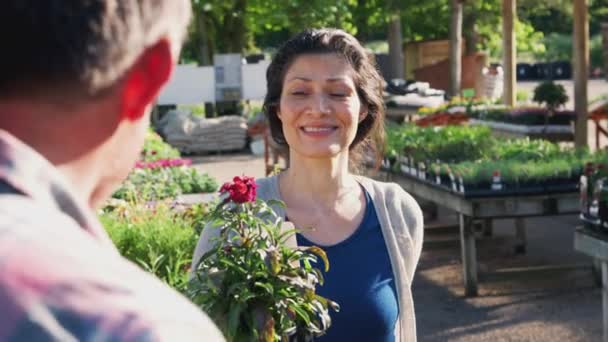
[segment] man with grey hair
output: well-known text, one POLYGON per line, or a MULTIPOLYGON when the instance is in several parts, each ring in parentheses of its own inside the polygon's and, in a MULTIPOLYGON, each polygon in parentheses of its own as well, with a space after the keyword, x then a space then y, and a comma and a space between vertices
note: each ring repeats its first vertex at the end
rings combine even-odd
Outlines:
POLYGON ((138 157, 148 124, 151 105, 173 70, 191 14, 190 0, 4 0, 0 12, 0 36, 3 46, 0 65, 0 341, 222 341, 223 337, 208 318, 184 298, 155 278, 120 256, 95 216, 95 211, 129 172, 138 157))

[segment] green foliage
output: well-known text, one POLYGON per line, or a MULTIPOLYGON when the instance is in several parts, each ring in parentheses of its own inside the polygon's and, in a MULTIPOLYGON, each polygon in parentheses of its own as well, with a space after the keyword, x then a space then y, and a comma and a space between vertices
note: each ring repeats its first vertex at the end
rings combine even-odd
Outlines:
POLYGON ((253 38, 265 34, 273 34, 280 31, 286 31, 288 35, 282 35, 281 40, 306 28, 323 26, 338 27, 354 33, 356 28, 352 25, 351 14, 349 8, 350 0, 341 0, 329 2, 322 0, 296 0, 282 1, 260 0, 192 0, 193 9, 195 18, 185 50, 190 59, 197 59, 200 63, 200 58, 195 58, 198 52, 196 46, 206 43, 209 49, 209 61, 214 53, 228 53, 232 52, 241 53, 248 51, 259 51, 253 38))
POLYGON ((198 236, 197 232, 193 227, 199 226, 201 221, 205 221, 206 208, 204 204, 195 205, 180 212, 173 210, 165 203, 158 203, 152 208, 121 201, 112 201, 98 216, 121 255, 137 264, 145 270, 153 274, 175 289, 184 293, 188 282, 188 271, 198 236))
MULTIPOLYGON (((492 136, 486 136, 484 132, 470 133, 462 133, 472 129, 477 126, 454 126, 460 131, 457 138, 450 138, 441 132, 446 128, 421 128, 413 126, 393 126, 388 129, 389 145, 395 155, 405 155, 411 157, 416 161, 434 161, 429 167, 429 171, 446 176, 451 173, 462 178, 465 184, 474 185, 491 182, 494 171, 499 170, 503 181, 512 183, 532 181, 539 182, 546 180, 567 178, 571 179, 580 173, 585 162, 589 161, 592 157, 587 150, 576 150, 560 146, 549 141, 524 139, 503 140, 492 136), (477 142, 469 142, 468 146, 459 140, 466 137, 477 142), (477 145, 482 152, 472 153, 469 148, 477 145), (389 139, 400 139, 396 143, 389 139)), ((601 157, 592 156, 599 160, 601 157)), ((608 152, 602 155, 608 156, 608 152)))
POLYGON ((602 41, 602 37, 599 33, 598 35, 592 36, 589 43, 590 57, 590 65, 592 69, 597 67, 604 68, 604 70, 608 70, 608 66, 604 65, 604 59, 603 52, 604 54, 604 49, 602 41))
POLYGON ((171 159, 180 157, 179 151, 163 141, 161 137, 156 133, 150 129, 149 129, 146 135, 143 148, 141 154, 141 160, 147 162, 151 162, 163 159, 171 159))
POLYGON ((387 144, 385 150, 388 156, 394 156, 405 153, 413 156, 415 160, 422 161, 439 159, 445 161, 451 161, 474 160, 485 156, 492 146, 491 131, 488 127, 482 126, 448 126, 440 128, 428 127, 430 128, 423 128, 413 125, 405 125, 403 126, 387 126, 387 144))
MULTIPOLYGON (((543 40, 544 44, 546 47, 546 51, 534 53, 534 56, 536 60, 548 62, 557 61, 571 61, 573 57, 572 47, 573 45, 573 38, 571 34, 572 33, 564 34, 552 32, 546 35, 543 40)), ((603 50, 602 39, 600 33, 595 35, 591 36, 589 43, 590 57, 590 64, 592 68, 603 66, 603 50)))
POLYGON ((318 247, 296 248, 287 247, 284 243, 288 235, 294 234, 295 230, 282 231, 281 226, 282 222, 269 205, 283 205, 279 202, 258 200, 254 203, 235 204, 225 201, 212 213, 210 220, 214 226, 205 229, 221 229, 219 236, 211 250, 203 255, 196 268, 195 276, 189 287, 191 300, 204 309, 224 333, 228 341, 287 341, 289 336, 295 334, 304 340, 323 334, 331 323, 328 308, 338 309, 337 304, 314 293, 317 285, 323 283, 323 276, 320 270, 312 266, 320 258, 325 265, 325 273, 330 267, 324 251, 318 247))
POLYGON ((182 194, 203 193, 215 192, 218 188, 218 184, 216 180, 207 174, 202 174, 192 167, 182 166, 180 167, 167 167, 151 169, 135 168, 129 175, 118 190, 113 195, 114 198, 135 201, 144 201, 159 200, 177 196, 182 194))
POLYGON ((525 102, 526 102, 530 99, 530 95, 528 91, 522 89, 518 89, 516 93, 516 99, 518 103, 525 102))
POLYGON ((558 157, 562 152, 559 146, 548 141, 540 139, 536 140, 531 140, 527 137, 522 139, 515 139, 504 141, 497 145, 496 143, 492 154, 495 159, 499 160, 528 161, 542 161, 558 157))
POLYGON ((572 49, 573 43, 571 34, 562 34, 553 32, 546 35, 543 40, 546 47, 546 51, 542 53, 535 54, 535 58, 540 61, 550 62, 551 61, 572 61, 572 49))
POLYGON ((534 90, 534 95, 533 100, 540 104, 545 104, 547 108, 550 112, 554 110, 567 103, 568 99, 565 88, 561 84, 557 84, 549 81, 539 84, 534 90))
MULTIPOLYGON (((251 52, 278 46, 296 32, 305 28, 326 26, 341 28, 356 35, 362 42, 385 40, 388 20, 394 15, 401 15, 403 41, 415 41, 447 38, 449 33, 450 11, 450 0, 417 1, 413 0, 341 0, 329 2, 325 0, 292 0, 282 1, 260 0, 192 0, 195 17, 191 26, 189 38, 183 51, 182 60, 201 61, 200 46, 205 42, 210 50, 207 58, 209 63, 214 53, 237 52, 251 52)), ((518 0, 517 5, 517 14, 519 21, 516 26, 518 56, 520 60, 533 59, 542 60, 571 60, 571 43, 564 49, 563 40, 543 39, 550 35, 571 36, 572 26, 572 2, 568 0, 518 0), (562 56, 557 59, 552 56, 562 56)), ((488 51, 493 59, 500 59, 502 46, 501 17, 502 0, 464 1, 464 13, 463 30, 466 37, 478 37, 478 49, 488 51)), ((608 0, 589 0, 590 34, 595 37, 599 32, 600 23, 608 20, 608 0)), ((592 66, 597 66, 592 56, 592 66)))
MULTIPOLYGON (((522 59, 530 59, 534 56, 543 55, 546 51, 546 45, 544 42, 544 33, 537 31, 528 23, 517 20, 515 24, 516 47, 518 56, 522 59)), ((502 49, 503 39, 502 29, 497 30, 495 26, 479 27, 479 33, 482 38, 479 49, 488 51, 491 58, 496 59, 502 58, 503 53, 502 49)))
POLYGON ((184 109, 190 112, 193 116, 198 117, 204 118, 206 115, 205 110, 205 106, 203 105, 182 105, 178 106, 178 109, 184 109))

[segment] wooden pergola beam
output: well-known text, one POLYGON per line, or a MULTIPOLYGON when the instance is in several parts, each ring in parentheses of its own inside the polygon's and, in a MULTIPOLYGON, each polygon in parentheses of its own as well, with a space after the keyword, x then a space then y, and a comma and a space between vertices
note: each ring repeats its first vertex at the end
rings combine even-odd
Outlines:
POLYGON ((588 146, 588 133, 587 129, 588 107, 587 90, 589 66, 589 36, 588 15, 587 0, 574 0, 573 23, 573 44, 574 98, 574 109, 577 116, 575 136, 575 147, 584 147, 588 146))
POLYGON ((503 0, 502 3, 503 27, 503 67, 504 73, 503 98, 505 105, 513 107, 516 103, 516 38, 514 30, 514 27, 516 19, 516 0, 503 0))

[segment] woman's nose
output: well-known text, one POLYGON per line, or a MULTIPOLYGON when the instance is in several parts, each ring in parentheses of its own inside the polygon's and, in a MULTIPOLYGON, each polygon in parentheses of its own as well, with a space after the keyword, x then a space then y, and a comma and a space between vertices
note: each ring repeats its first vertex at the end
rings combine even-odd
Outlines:
POLYGON ((312 102, 310 107, 313 114, 320 115, 327 115, 331 113, 331 104, 330 100, 326 95, 322 94, 315 96, 312 98, 312 102))

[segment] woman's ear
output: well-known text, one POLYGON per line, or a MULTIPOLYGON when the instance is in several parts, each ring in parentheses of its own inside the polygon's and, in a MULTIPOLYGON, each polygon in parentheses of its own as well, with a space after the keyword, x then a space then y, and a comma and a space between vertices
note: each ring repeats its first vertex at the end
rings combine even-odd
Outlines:
POLYGON ((359 118, 358 122, 360 123, 367 117, 368 113, 368 109, 367 105, 362 105, 359 116, 359 118))

